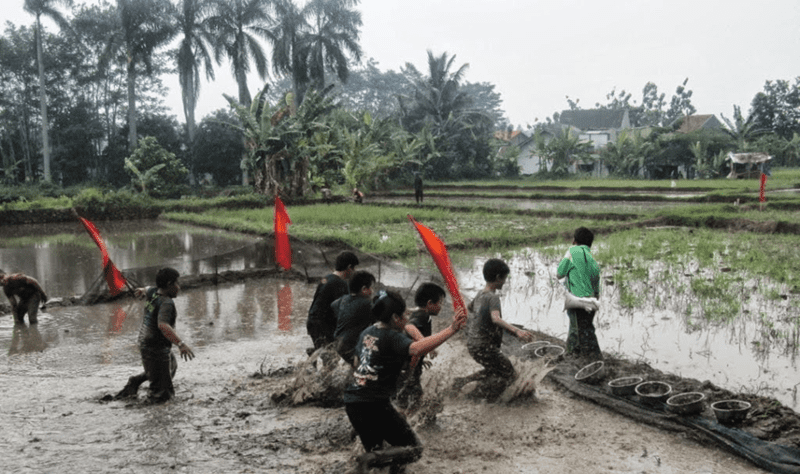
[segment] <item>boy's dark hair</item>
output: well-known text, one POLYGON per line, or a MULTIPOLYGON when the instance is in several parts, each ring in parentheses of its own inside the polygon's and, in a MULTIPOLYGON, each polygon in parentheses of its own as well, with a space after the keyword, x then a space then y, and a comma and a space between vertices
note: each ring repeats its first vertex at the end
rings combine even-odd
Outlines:
POLYGON ((502 259, 493 258, 486 261, 483 268, 483 274, 485 281, 489 283, 497 281, 500 277, 507 276, 510 272, 510 268, 502 259))
POLYGON ((445 290, 440 286, 434 283, 426 282, 419 287, 415 295, 414 303, 420 308, 425 306, 430 301, 435 303, 446 296, 445 290))
POLYGON ((165 289, 178 280, 179 276, 179 272, 173 268, 169 267, 166 267, 159 269, 156 275, 156 286, 161 289, 165 289))
POLYGON ((374 298, 371 310, 372 315, 375 320, 385 323, 390 323, 391 319, 394 314, 402 315, 406 309, 406 303, 401 295, 393 291, 382 291, 374 298))
POLYGON ((354 267, 359 264, 359 260, 357 256, 352 252, 348 251, 343 251, 336 257, 335 266, 335 271, 344 271, 348 269, 348 267, 352 266, 354 267))
POLYGON ((594 234, 588 228, 584 227, 580 227, 575 230, 574 237, 574 241, 579 245, 585 245, 590 248, 594 239, 594 234))
POLYGON ((355 294, 361 291, 362 287, 371 287, 376 280, 376 278, 370 273, 366 271, 358 271, 353 275, 349 281, 348 286, 350 294, 355 294))

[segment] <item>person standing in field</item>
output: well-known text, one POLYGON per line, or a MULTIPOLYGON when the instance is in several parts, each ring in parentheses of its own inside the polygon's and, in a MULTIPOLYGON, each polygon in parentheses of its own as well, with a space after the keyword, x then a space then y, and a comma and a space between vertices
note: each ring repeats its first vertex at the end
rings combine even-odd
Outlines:
MULTIPOLYGON (((592 256, 591 248, 594 238, 593 234, 587 227, 580 227, 575 230, 572 244, 558 266, 557 275, 558 279, 566 278, 567 290, 575 296, 599 298, 599 287, 600 273, 599 266, 592 256)), ((566 354, 591 360, 601 360, 602 356, 593 321, 596 312, 576 308, 567 310, 569 321, 569 328, 567 341, 566 354)))
POLYGON ((15 324, 24 324, 24 317, 27 312, 29 324, 37 324, 40 304, 47 301, 47 297, 44 290, 36 279, 21 273, 11 274, 7 274, 2 270, 0 270, 0 283, 10 303, 15 324))
POLYGON ((417 204, 422 203, 423 201, 423 181, 420 173, 416 172, 414 175, 414 183, 415 199, 417 204))
POLYGON ((336 257, 334 271, 323 278, 318 285, 308 312, 307 331, 313 342, 315 350, 333 342, 337 323, 336 316, 331 305, 334 301, 348 293, 348 280, 355 271, 355 267, 359 264, 359 259, 353 252, 343 251, 336 257))

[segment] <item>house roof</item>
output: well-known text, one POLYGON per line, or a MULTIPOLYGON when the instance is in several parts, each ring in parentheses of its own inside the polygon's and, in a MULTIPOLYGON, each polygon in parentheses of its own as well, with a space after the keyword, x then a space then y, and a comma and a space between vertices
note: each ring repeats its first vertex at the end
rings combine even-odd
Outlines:
POLYGON ((562 111, 559 117, 559 122, 573 126, 583 131, 596 130, 621 129, 625 115, 628 110, 622 109, 613 110, 603 109, 592 109, 588 110, 566 110, 562 111))
POLYGON ((741 153, 735 153, 729 152, 726 158, 735 163, 752 163, 756 164, 763 163, 767 161, 772 159, 772 156, 766 153, 761 152, 741 153))
POLYGON ((510 132, 506 130, 500 130, 494 132, 494 138, 506 141, 510 141, 517 136, 523 132, 516 130, 510 132))
POLYGON ((676 131, 680 133, 688 133, 705 128, 719 128, 721 124, 712 113, 707 115, 689 115, 676 120, 682 120, 680 127, 676 131))

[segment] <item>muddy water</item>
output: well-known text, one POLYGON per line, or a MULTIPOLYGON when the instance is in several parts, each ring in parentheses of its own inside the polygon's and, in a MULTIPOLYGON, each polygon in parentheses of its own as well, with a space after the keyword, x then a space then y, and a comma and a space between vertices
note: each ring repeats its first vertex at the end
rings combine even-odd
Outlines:
MULTIPOLYGON (((38 326, 14 326, 9 316, 0 317, 0 369, 3 395, 0 416, 0 450, 3 454, 3 472, 37 473, 69 470, 81 472, 242 472, 241 456, 248 456, 223 441, 238 433, 245 441, 287 426, 314 426, 315 419, 304 420, 303 409, 292 410, 291 416, 278 410, 261 410, 256 418, 247 415, 255 409, 250 399, 236 405, 242 375, 301 361, 309 344, 305 331, 305 317, 314 286, 303 282, 256 278, 242 283, 184 291, 176 299, 179 333, 195 349, 197 359, 180 363, 175 383, 179 402, 153 408, 125 402, 98 403, 100 396, 118 391, 130 375, 141 371, 135 341, 142 314, 142 302, 133 300, 91 306, 51 307, 42 314, 38 326)), ((780 369, 781 358, 754 356, 745 342, 751 328, 701 329, 687 333, 680 318, 667 314, 640 315, 623 311, 613 305, 613 291, 607 291, 600 319, 599 341, 605 350, 645 359, 660 368, 729 386, 740 379, 748 384, 785 384, 797 379, 794 368, 780 369)), ((531 252, 509 257, 513 274, 501 297, 506 319, 564 338, 567 323, 560 309, 561 296, 551 283, 550 265, 531 252)), ((264 472, 307 472, 281 452, 265 452, 261 443, 253 439, 250 449, 265 458, 264 472), (272 471, 269 466, 285 466, 272 471)), ((396 286, 410 285, 418 272, 373 266, 367 269, 396 286)), ((482 286, 481 277, 473 268, 480 268, 484 259, 476 259, 469 269, 458 271, 463 290, 469 298, 482 286)), ((331 414, 331 423, 343 422, 331 414)))
MULTIPOLYGON (((659 307, 649 300, 641 308, 629 309, 620 306, 618 291, 607 279, 601 291, 601 308, 596 321, 598 338, 602 351, 632 360, 643 361, 662 371, 713 383, 728 390, 754 393, 775 398, 796 411, 800 408, 797 393, 800 377, 796 349, 775 334, 797 332, 793 320, 786 316, 795 314, 790 301, 768 301, 754 291, 744 307, 747 313, 733 322, 712 323, 687 316, 688 309, 700 304, 690 298, 675 295, 670 287, 661 288, 659 296, 663 301, 675 299, 659 307)), ((514 254, 508 261, 511 268, 511 277, 501 293, 501 302, 505 319, 566 340, 569 321, 563 309, 563 287, 558 283, 555 273, 557 262, 545 260, 531 249, 514 254)), ((470 295, 482 285, 481 267, 486 258, 477 258, 469 270, 462 271, 459 280, 470 295)))
MULTIPOLYGON (((247 251, 257 241, 253 237, 220 231, 150 220, 132 221, 95 222, 108 249, 111 260, 121 270, 171 265, 183 273, 210 273, 214 271, 239 270, 255 263, 247 251)), ((10 273, 20 272, 37 277, 50 297, 81 295, 93 285, 103 270, 99 250, 82 226, 77 222, 73 224, 66 223, 11 226, 0 226, 0 268, 10 273)))
MULTIPOLYGON (((235 465, 208 452, 199 452, 198 431, 186 426, 187 410, 203 410, 209 388, 203 381, 211 379, 226 380, 225 374, 252 373, 272 359, 279 359, 285 364, 286 354, 304 355, 306 346, 305 317, 312 288, 305 283, 275 280, 254 280, 239 284, 184 292, 175 299, 179 314, 177 330, 198 355, 194 361, 180 362, 176 378, 177 398, 195 402, 148 409, 124 403, 99 404, 98 399, 121 389, 128 377, 141 370, 136 339, 143 309, 140 300, 90 306, 52 307, 40 315, 38 326, 14 326, 9 316, 0 317, 0 367, 3 394, 0 415, 0 452, 4 453, 2 472, 50 472, 72 468, 76 472, 140 472, 144 466, 171 467, 179 472, 193 472, 189 463, 201 463, 208 472, 231 472, 235 465)), ((274 413, 259 422, 268 425, 278 414, 274 413)))

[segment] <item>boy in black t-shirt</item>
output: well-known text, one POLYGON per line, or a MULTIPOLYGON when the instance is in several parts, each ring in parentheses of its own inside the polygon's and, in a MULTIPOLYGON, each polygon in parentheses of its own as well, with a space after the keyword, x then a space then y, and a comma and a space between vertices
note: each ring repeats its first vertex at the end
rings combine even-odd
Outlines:
POLYGON ((371 273, 364 271, 358 271, 351 277, 349 284, 349 294, 342 297, 333 302, 332 307, 337 320, 336 329, 334 334, 336 351, 348 364, 355 365, 355 348, 360 333, 374 322, 371 312, 371 305, 372 287, 376 280, 371 273))
POLYGON ((334 272, 324 277, 318 285, 308 312, 307 325, 307 331, 313 342, 314 348, 308 350, 312 352, 334 341, 334 335, 337 324, 337 320, 331 305, 334 301, 348 293, 348 280, 355 271, 355 266, 360 263, 357 257, 353 252, 345 251, 337 255, 334 272))
MULTIPOLYGON (((405 333, 414 340, 419 340, 432 334, 432 316, 437 316, 441 310, 446 294, 445 290, 440 286, 434 283, 425 283, 417 289, 414 301, 417 307, 412 310, 408 323, 405 327, 405 333)), ((397 396, 398 405, 405 408, 412 408, 417 407, 422 398, 423 392, 420 379, 424 365, 429 365, 430 361, 424 361, 423 358, 413 359, 408 367, 397 396)), ((430 352, 430 359, 436 358, 436 350, 430 352)))

